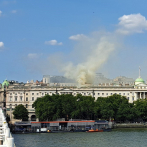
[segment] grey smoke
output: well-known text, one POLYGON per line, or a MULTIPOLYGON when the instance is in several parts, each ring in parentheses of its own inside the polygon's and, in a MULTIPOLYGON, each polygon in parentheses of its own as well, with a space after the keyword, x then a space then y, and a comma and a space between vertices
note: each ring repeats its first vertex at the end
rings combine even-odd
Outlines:
POLYGON ((67 64, 63 66, 63 71, 65 72, 64 76, 68 78, 73 79, 77 82, 79 86, 89 83, 93 83, 93 79, 94 81, 96 71, 106 62, 111 55, 116 49, 117 44, 116 42, 116 38, 115 34, 112 34, 103 32, 103 33, 96 32, 89 36, 82 35, 84 34, 78 35, 71 36, 70 39, 78 41, 75 51, 76 56, 82 61, 77 64, 70 62, 67 64))

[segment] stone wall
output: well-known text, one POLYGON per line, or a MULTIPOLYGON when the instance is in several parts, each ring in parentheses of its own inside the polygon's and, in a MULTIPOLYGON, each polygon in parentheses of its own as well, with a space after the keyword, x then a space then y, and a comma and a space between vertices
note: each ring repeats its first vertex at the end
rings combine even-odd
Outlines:
POLYGON ((147 128, 147 123, 115 123, 113 126, 113 128, 147 128))

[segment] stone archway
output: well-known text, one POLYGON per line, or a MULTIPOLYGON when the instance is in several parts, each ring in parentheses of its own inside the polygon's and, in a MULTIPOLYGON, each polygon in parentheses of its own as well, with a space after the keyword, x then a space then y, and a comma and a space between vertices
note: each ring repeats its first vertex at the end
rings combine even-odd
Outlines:
POLYGON ((36 121, 36 116, 34 115, 31 116, 31 121, 36 121))

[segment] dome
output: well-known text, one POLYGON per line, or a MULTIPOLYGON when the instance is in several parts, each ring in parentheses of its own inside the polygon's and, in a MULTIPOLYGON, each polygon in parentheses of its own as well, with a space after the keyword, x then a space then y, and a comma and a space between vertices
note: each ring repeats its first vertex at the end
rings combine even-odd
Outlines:
POLYGON ((144 84, 145 83, 143 79, 140 77, 135 80, 135 85, 142 84, 144 84))
POLYGON ((144 83, 144 80, 142 78, 138 78, 134 81, 136 82, 140 82, 144 83))
POLYGON ((9 83, 6 79, 2 84, 2 88, 4 88, 4 86, 8 87, 9 85, 9 83))

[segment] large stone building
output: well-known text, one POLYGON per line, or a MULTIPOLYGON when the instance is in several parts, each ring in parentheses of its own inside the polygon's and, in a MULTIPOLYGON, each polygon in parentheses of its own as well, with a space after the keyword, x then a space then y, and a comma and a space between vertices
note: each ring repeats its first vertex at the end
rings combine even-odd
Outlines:
POLYGON ((17 105, 22 104, 28 109, 29 115, 29 120, 35 121, 36 119, 35 115, 35 111, 32 105, 36 99, 45 96, 46 94, 50 95, 57 94, 61 95, 62 94, 68 94, 77 95, 78 93, 87 96, 85 95, 90 95, 96 99, 98 99, 98 97, 105 97, 110 96, 114 94, 118 94, 126 97, 130 103, 137 100, 138 99, 143 99, 147 98, 147 86, 144 81, 140 76, 139 78, 137 78, 133 85, 125 84, 127 85, 119 84, 110 84, 106 83, 95 85, 85 85, 82 87, 78 88, 74 85, 58 84, 50 85, 50 83, 40 82, 37 81, 35 84, 32 80, 32 82, 28 82, 25 84, 11 81, 9 82, 6 80, 2 83, 0 91, 0 96, 1 106, 5 109, 7 114, 10 115, 10 118, 13 119, 13 117, 12 113, 14 109, 17 105))

